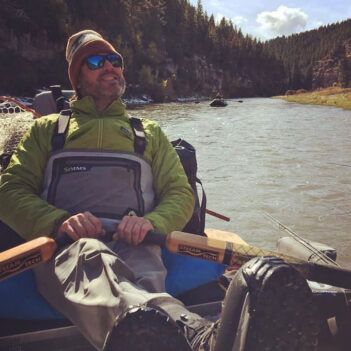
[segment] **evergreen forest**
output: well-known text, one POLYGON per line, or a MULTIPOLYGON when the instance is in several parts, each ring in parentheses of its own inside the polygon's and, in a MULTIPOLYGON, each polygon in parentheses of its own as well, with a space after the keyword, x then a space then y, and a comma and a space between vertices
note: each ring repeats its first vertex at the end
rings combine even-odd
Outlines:
MULTIPOLYGON (((204 11, 201 0, 194 6, 184 0, 0 0, 0 94, 32 95, 39 89, 54 84, 60 84, 66 89, 70 89, 65 58, 65 48, 68 37, 74 32, 89 28, 100 32, 123 55, 125 62, 125 74, 128 84, 127 95, 136 96, 146 94, 156 101, 170 101, 178 97, 199 96, 211 97, 219 90, 225 97, 268 96, 281 94, 290 89, 312 89, 313 68, 317 61, 333 56, 351 35, 351 20, 322 27, 315 30, 262 42, 244 33, 229 20, 224 18, 219 22, 204 11)), ((343 61, 343 70, 348 70, 351 66, 343 61)), ((344 80, 344 85, 351 84, 348 80, 344 80)))

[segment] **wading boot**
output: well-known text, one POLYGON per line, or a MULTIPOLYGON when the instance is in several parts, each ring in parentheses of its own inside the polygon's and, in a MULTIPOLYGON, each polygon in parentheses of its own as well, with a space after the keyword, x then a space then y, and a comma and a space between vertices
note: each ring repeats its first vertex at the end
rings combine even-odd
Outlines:
POLYGON ((264 257, 260 258, 254 258, 240 268, 229 285, 224 301, 220 323, 218 330, 215 351, 316 351, 319 329, 319 321, 316 307, 313 303, 311 291, 306 281, 296 269, 276 257, 264 257))
POLYGON ((129 309, 123 316, 116 321, 116 325, 109 334, 103 351, 192 351, 183 333, 177 324, 171 318, 158 309, 142 306, 129 309))

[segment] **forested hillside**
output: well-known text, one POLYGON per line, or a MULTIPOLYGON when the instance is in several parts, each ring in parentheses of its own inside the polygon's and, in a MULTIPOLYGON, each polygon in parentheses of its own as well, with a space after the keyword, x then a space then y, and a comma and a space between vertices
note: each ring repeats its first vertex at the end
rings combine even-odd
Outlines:
POLYGON ((268 96, 282 93, 291 88, 310 87, 312 62, 332 52, 343 37, 350 36, 350 23, 338 24, 287 38, 280 38, 264 43, 245 35, 229 21, 225 19, 218 23, 204 11, 201 2, 195 7, 186 0, 41 0, 0 0, 0 94, 34 94, 35 90, 56 83, 61 84, 65 88, 70 88, 67 76, 67 65, 65 61, 65 46, 69 35, 79 30, 90 28, 100 32, 123 54, 126 64, 125 74, 128 84, 127 95, 149 94, 157 101, 171 100, 181 96, 211 96, 219 90, 227 97, 252 96, 268 96))
POLYGON ((351 19, 339 23, 323 26, 317 29, 285 37, 280 37, 269 41, 265 43, 265 49, 283 63, 286 74, 289 89, 311 89, 313 81, 313 72, 316 68, 320 60, 332 59, 337 56, 339 57, 338 63, 341 67, 338 67, 339 74, 344 77, 340 77, 340 83, 345 87, 351 86, 351 80, 343 78, 347 76, 351 70, 351 66, 348 65, 349 58, 349 53, 345 49, 345 42, 351 38, 351 19))

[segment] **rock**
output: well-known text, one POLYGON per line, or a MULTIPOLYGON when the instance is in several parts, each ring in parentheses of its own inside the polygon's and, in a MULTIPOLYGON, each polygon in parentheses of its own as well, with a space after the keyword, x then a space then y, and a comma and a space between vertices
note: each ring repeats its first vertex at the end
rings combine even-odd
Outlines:
POLYGON ((326 57, 325 59, 316 61, 313 66, 312 79, 312 89, 323 88, 329 87, 335 85, 346 87, 351 87, 351 81, 351 38, 350 38, 341 43, 341 44, 337 49, 330 57, 326 57))

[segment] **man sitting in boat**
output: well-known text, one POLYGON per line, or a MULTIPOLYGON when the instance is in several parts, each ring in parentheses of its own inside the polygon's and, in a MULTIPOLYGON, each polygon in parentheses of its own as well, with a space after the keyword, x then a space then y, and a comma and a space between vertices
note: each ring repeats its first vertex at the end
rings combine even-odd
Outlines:
POLYGON ((215 97, 210 104, 210 106, 216 107, 221 106, 226 106, 226 102, 224 100, 223 96, 218 92, 215 97))
POLYGON ((21 141, 1 179, 0 192, 0 219, 28 241, 39 236, 53 236, 68 235, 73 243, 60 249, 51 260, 35 269, 38 288, 47 301, 70 320, 97 350, 129 351, 184 350, 208 351, 219 350, 243 350, 312 350, 315 339, 305 334, 311 293, 304 279, 291 267, 279 260, 270 258, 255 259, 240 269, 230 284, 224 303, 222 318, 214 323, 188 311, 181 302, 165 292, 166 271, 162 261, 160 246, 142 243, 148 231, 155 230, 165 233, 182 229, 191 216, 194 204, 193 193, 177 155, 159 125, 145 118, 141 122, 142 129, 135 132, 121 99, 125 89, 123 58, 111 44, 95 31, 85 30, 70 36, 66 50, 69 78, 75 93, 75 98, 71 103, 71 111, 38 119, 21 141), (146 139, 145 151, 137 142, 143 133, 146 139), (108 241, 104 240, 110 231, 114 234, 108 241), (250 312, 250 321, 244 318, 250 312))

